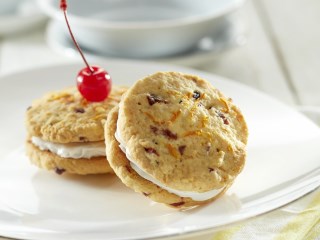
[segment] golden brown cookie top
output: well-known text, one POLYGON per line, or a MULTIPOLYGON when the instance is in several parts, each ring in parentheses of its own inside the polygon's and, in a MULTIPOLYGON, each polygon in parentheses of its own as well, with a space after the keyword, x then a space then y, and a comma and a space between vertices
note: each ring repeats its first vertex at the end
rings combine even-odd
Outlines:
POLYGON ((204 192, 223 187, 232 182, 243 168, 245 159, 245 146, 247 141, 248 131, 244 118, 239 109, 226 97, 209 83, 201 78, 195 76, 172 72, 160 72, 140 80, 124 95, 119 107, 118 131, 136 164, 144 171, 168 187, 179 190, 186 191, 204 192))
POLYGON ((228 188, 231 184, 226 186, 219 194, 207 200, 203 201, 196 201, 188 197, 181 197, 175 194, 171 193, 166 190, 161 188, 137 174, 124 154, 119 147, 119 142, 115 139, 115 135, 117 123, 118 115, 118 107, 114 107, 110 112, 107 119, 105 126, 105 137, 106 143, 108 143, 106 147, 107 151, 108 161, 111 167, 123 183, 128 187, 132 189, 136 192, 140 193, 156 202, 167 204, 168 206, 176 208, 186 208, 203 204, 210 202, 221 196, 228 188))
POLYGON ((26 122, 27 130, 29 135, 39 137, 47 141, 61 143, 78 142, 99 141, 104 140, 104 136, 103 125, 105 121, 107 113, 115 106, 119 104, 122 94, 126 91, 126 87, 113 86, 112 90, 108 98, 102 102, 89 102, 81 96, 76 87, 72 87, 59 91, 49 93, 40 99, 34 101, 31 107, 28 108, 26 115, 26 122))

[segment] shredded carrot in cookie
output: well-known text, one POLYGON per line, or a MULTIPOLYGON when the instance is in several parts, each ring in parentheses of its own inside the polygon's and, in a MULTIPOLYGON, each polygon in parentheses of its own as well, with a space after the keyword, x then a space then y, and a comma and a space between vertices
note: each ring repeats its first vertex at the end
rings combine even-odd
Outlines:
POLYGON ((65 98, 61 98, 61 101, 68 104, 71 103, 73 103, 75 101, 74 96, 70 95, 70 96, 65 98))
POLYGON ((96 116, 92 118, 94 120, 106 118, 106 113, 104 113, 102 114, 96 115, 96 116))
POLYGON ((194 136, 199 136, 203 133, 202 132, 201 130, 197 130, 195 131, 189 131, 184 134, 183 137, 194 136))
POLYGON ((179 96, 180 98, 181 94, 179 91, 172 90, 168 90, 170 91, 167 91, 168 95, 170 95, 179 96))
POLYGON ((219 98, 220 100, 225 106, 224 112, 227 113, 231 110, 230 109, 226 99, 223 98, 219 98))
POLYGON ((168 120, 167 121, 165 120, 160 121, 156 119, 153 115, 147 112, 143 112, 150 120, 157 124, 173 123, 178 118, 181 113, 181 110, 177 110, 179 111, 172 113, 172 117, 168 120))
POLYGON ((179 111, 172 113, 172 118, 171 116, 170 122, 172 122, 176 121, 176 120, 179 116, 181 114, 181 110, 177 110, 179 111))
POLYGON ((208 116, 203 116, 202 120, 201 121, 200 128, 204 128, 207 124, 209 120, 208 116))
POLYGON ((157 118, 156 120, 154 116, 147 112, 143 112, 147 117, 155 123, 158 124, 163 124, 166 122, 164 121, 158 121, 157 118))
POLYGON ((170 144, 166 144, 166 146, 169 152, 174 158, 178 159, 179 157, 179 153, 177 149, 172 146, 174 145, 170 144))
POLYGON ((87 106, 89 102, 84 98, 81 98, 80 103, 82 106, 86 107, 87 106))

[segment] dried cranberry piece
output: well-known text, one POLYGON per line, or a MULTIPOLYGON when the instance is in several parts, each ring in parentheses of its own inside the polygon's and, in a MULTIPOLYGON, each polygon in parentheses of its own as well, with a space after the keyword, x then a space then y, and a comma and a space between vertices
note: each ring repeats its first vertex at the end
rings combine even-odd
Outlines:
POLYGON ((162 135, 163 135, 169 139, 171 139, 176 140, 177 138, 177 134, 176 134, 172 132, 168 129, 164 129, 161 131, 162 135))
POLYGON ((79 139, 81 142, 86 142, 87 140, 87 138, 82 136, 80 136, 79 139))
POLYGON ((149 94, 148 93, 147 98, 149 105, 151 105, 151 106, 156 103, 162 103, 167 104, 168 102, 167 100, 160 98, 162 97, 157 96, 154 94, 149 94))
POLYGON ((183 146, 179 146, 178 149, 181 155, 183 155, 186 148, 186 145, 181 145, 183 146))
POLYGON ((211 148, 211 145, 208 144, 206 147, 206 151, 209 152, 211 148))
POLYGON ((229 125, 229 121, 228 120, 224 114, 220 112, 217 112, 218 116, 223 120, 224 124, 229 125))
POLYGON ((128 172, 131 173, 131 168, 127 165, 125 166, 128 172))
POLYGON ((176 140, 178 138, 176 133, 174 133, 168 129, 161 129, 160 133, 159 130, 157 127, 151 125, 150 127, 151 131, 155 134, 159 134, 159 133, 166 137, 166 138, 176 140))
POLYGON ((159 156, 158 152, 153 148, 149 147, 150 148, 144 148, 147 153, 154 154, 158 156, 159 156))
POLYGON ((73 110, 77 113, 85 113, 85 110, 82 108, 76 108, 73 110))
POLYGON ((182 201, 180 202, 172 203, 169 205, 176 207, 178 207, 186 203, 182 201))
POLYGON ((56 167, 54 170, 56 174, 60 175, 62 174, 67 170, 56 167))
POLYGON ((151 131, 155 134, 159 133, 158 132, 158 128, 154 126, 150 126, 151 131))

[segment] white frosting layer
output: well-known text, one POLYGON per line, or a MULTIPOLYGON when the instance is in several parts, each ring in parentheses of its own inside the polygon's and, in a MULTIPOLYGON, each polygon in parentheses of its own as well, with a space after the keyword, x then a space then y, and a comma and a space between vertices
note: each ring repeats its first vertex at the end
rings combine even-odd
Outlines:
POLYGON ((51 152, 56 154, 61 157, 66 158, 71 158, 75 159, 84 158, 90 158, 100 156, 104 156, 106 155, 105 150, 105 143, 102 141, 97 142, 75 143, 68 143, 64 144, 58 143, 54 143, 47 141, 45 141, 38 137, 32 137, 31 139, 32 143, 40 149, 43 150, 48 150, 51 152))
POLYGON ((120 144, 119 145, 120 149, 125 153, 127 158, 130 162, 131 167, 143 178, 148 180, 161 188, 166 190, 171 193, 175 194, 181 197, 188 197, 194 200, 195 201, 204 201, 212 198, 218 195, 224 188, 216 189, 210 191, 199 193, 200 192, 184 191, 173 189, 165 185, 143 170, 137 165, 135 161, 132 157, 123 140, 117 128, 115 135, 115 137, 120 144))

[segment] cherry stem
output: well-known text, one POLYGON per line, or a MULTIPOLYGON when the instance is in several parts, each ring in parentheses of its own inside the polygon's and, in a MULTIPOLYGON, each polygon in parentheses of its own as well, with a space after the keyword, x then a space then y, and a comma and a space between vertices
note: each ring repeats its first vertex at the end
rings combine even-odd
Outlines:
POLYGON ((64 14, 64 16, 69 32, 71 37, 83 60, 89 70, 90 70, 91 74, 95 73, 94 72, 94 71, 90 65, 88 63, 82 51, 73 34, 68 20, 67 13, 67 4, 66 0, 61 0, 60 3, 60 7, 64 14))

